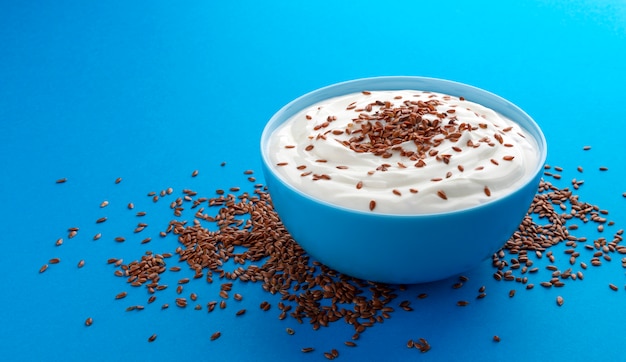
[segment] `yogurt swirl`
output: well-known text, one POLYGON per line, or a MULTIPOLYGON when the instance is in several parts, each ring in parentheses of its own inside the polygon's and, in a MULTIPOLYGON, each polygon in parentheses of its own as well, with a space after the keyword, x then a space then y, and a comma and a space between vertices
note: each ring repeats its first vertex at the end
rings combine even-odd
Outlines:
POLYGON ((271 134, 268 153, 277 172, 284 181, 306 194, 332 204, 361 211, 389 214, 430 214, 465 209, 499 198, 513 191, 530 178, 538 161, 537 144, 533 137, 515 122, 490 109, 462 98, 433 92, 410 90, 378 91, 355 93, 328 99, 302 110, 281 125, 271 134))

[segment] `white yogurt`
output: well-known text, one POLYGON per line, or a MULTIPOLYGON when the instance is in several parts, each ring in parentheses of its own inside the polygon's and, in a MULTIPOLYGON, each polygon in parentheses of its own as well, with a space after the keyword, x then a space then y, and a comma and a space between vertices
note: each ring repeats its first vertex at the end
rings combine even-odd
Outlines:
MULTIPOLYGON (((277 172, 284 181, 306 194, 324 201, 347 208, 370 212, 392 214, 430 214, 464 209, 497 199, 515 190, 531 177, 538 161, 537 142, 515 122, 492 110, 478 104, 452 96, 431 92, 403 90, 399 91, 376 91, 350 94, 329 99, 302 110, 277 128, 270 137, 268 154, 277 172), (431 103, 431 112, 420 116, 421 122, 438 120, 438 127, 448 125, 446 131, 457 134, 458 138, 448 138, 439 132, 430 138, 405 140, 383 156, 370 152, 355 152, 364 149, 372 140, 371 136, 354 143, 364 123, 369 123, 376 128, 376 120, 359 120, 359 117, 378 117, 378 125, 389 124, 394 120, 383 116, 387 112, 403 109, 410 114, 410 107, 418 107, 422 113, 428 110, 422 102, 431 103), (417 143, 422 143, 431 149, 420 157, 417 143)), ((395 127, 419 134, 414 124, 406 123, 395 127)), ((399 139, 393 136, 385 139, 399 139)))

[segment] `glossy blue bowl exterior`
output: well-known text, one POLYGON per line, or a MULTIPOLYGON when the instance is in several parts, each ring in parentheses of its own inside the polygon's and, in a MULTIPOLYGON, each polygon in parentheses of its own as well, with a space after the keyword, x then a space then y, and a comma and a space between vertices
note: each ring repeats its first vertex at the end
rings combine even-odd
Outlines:
POLYGON ((342 273, 367 280, 391 283, 420 283, 441 279, 461 273, 476 266, 502 247, 519 225, 535 195, 547 153, 546 141, 538 125, 524 112, 515 105, 496 95, 468 85, 440 79, 408 76, 394 76, 361 79, 340 83, 316 90, 292 101, 276 113, 267 124, 261 138, 261 149, 264 173, 274 206, 285 226, 294 238, 313 258, 342 273), (427 90, 459 96, 493 109, 517 122, 534 137, 538 145, 539 160, 532 178, 520 188, 506 196, 475 207, 447 213, 411 215, 394 215, 363 212, 333 205, 307 195, 289 185, 274 172, 267 155, 269 137, 273 130, 300 110, 325 99, 364 90, 397 90, 402 89, 427 90))

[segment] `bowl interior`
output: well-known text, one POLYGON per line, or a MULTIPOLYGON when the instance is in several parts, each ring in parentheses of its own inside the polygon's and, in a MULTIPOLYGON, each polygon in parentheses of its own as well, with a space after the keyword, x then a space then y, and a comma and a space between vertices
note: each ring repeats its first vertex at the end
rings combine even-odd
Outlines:
MULTIPOLYGON (((367 90, 402 90, 406 89, 425 90, 442 93, 454 96, 462 96, 466 99, 492 109, 516 122, 534 138, 537 144, 538 160, 534 170, 527 175, 527 180, 521 187, 535 181, 536 176, 542 169, 547 157, 547 144, 543 133, 537 123, 526 113, 514 104, 501 97, 482 89, 465 84, 442 79, 414 76, 387 76, 353 80, 335 84, 315 90, 297 98, 283 107, 269 120, 264 129, 261 138, 261 151, 262 159, 266 167, 279 178, 285 186, 302 195, 318 202, 337 208, 343 208, 347 211, 361 213, 361 211, 346 208, 312 197, 290 185, 280 174, 274 171, 274 166, 268 155, 269 138, 274 130, 302 109, 329 98, 367 90)), ((472 207, 480 207, 491 202, 472 207)), ((401 218, 406 215, 393 215, 401 218)))

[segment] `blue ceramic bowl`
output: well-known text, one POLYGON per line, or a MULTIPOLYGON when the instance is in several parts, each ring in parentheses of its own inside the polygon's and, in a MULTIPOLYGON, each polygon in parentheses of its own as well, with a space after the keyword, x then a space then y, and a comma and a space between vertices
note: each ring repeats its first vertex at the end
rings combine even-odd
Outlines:
POLYGON ((313 91, 294 100, 278 111, 268 122, 261 137, 261 150, 264 174, 274 206, 286 228, 297 242, 315 259, 340 272, 367 280, 391 283, 417 283, 438 280, 458 274, 475 267, 502 247, 522 221, 536 192, 547 153, 546 140, 541 130, 529 115, 507 100, 481 89, 455 82, 439 79, 408 76, 393 76, 361 79, 339 83, 313 91), (394 215, 363 212, 333 205, 308 195, 294 188, 276 173, 268 155, 270 135, 276 128, 300 110, 328 98, 366 90, 398 90, 403 89, 426 90, 459 96, 493 109, 515 121, 536 139, 539 158, 530 180, 508 195, 474 207, 444 213, 411 215, 394 215))

